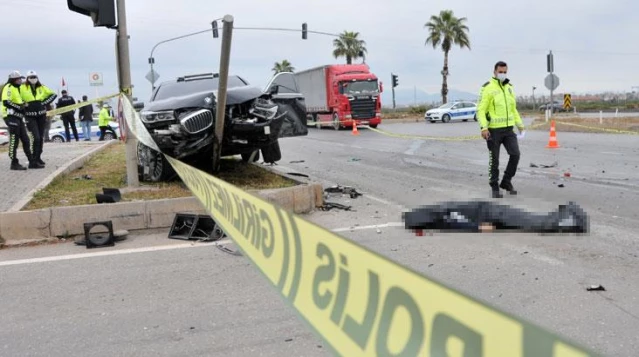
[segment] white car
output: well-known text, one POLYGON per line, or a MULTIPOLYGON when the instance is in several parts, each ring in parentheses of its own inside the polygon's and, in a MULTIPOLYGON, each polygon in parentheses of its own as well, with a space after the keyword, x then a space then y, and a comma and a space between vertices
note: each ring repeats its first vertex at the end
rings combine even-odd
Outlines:
POLYGON ((0 129, 0 146, 8 144, 9 140, 9 134, 8 130, 3 128, 4 129, 0 129))
POLYGON ((450 122, 452 120, 458 120, 467 121, 471 119, 477 120, 476 115, 477 107, 476 103, 468 101, 459 101, 457 102, 453 102, 447 103, 437 108, 426 111, 425 116, 425 120, 433 123, 436 121, 441 121, 444 123, 450 122))
MULTIPOLYGON (((64 126, 62 121, 57 121, 52 123, 52 125, 49 131, 49 136, 52 142, 59 143, 66 141, 66 135, 64 126)), ((110 140, 117 139, 118 135, 119 123, 116 121, 111 121, 109 124, 112 130, 106 130, 104 138, 106 140, 110 140)), ((99 126, 96 124, 91 126, 90 131, 91 129, 90 137, 91 135, 92 140, 99 139, 100 135, 100 131, 99 126)), ((76 126, 79 140, 84 140, 84 135, 82 131, 81 123, 78 121, 76 121, 76 126)), ((74 140, 73 132, 70 127, 69 131, 71 140, 74 140)), ((98 123, 95 120, 94 123, 98 123)))

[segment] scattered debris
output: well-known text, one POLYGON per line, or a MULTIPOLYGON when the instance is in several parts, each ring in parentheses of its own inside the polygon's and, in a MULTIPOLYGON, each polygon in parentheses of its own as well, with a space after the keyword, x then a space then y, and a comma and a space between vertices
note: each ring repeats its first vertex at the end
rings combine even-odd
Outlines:
POLYGON ((80 179, 88 180, 92 180, 92 176, 86 174, 79 177, 75 177, 75 180, 82 180, 80 179))
POLYGON ((350 162, 361 161, 361 159, 359 158, 350 158, 349 160, 350 162))
POLYGON ((559 184, 558 187, 563 188, 566 186, 563 184, 559 184))
POLYGON ((286 338, 285 342, 291 342, 294 340, 291 338, 287 339, 286 338))
POLYGON ((383 232, 378 228, 377 227, 376 231, 379 235, 380 234, 383 232))
POLYGON ((236 256, 242 256, 242 253, 238 251, 234 251, 230 249, 223 245, 217 244, 216 242, 215 246, 220 250, 226 253, 236 256))
POLYGON ((564 175, 564 177, 571 177, 571 173, 569 172, 565 172, 564 175))
POLYGON ((558 162, 554 162, 554 163, 550 165, 542 164, 536 165, 538 164, 530 163, 530 167, 533 168, 553 168, 558 166, 558 162))
POLYGON ((286 173, 289 175, 303 177, 309 178, 309 175, 298 173, 288 172, 290 173, 286 173))
POLYGON ((291 164, 298 163, 303 163, 306 161, 304 160, 298 160, 296 161, 290 161, 291 164))
POLYGON ((588 291, 606 291, 606 289, 601 285, 592 285, 588 287, 585 289, 588 291))
POLYGON ((344 211, 350 211, 352 207, 332 202, 325 202, 325 203, 320 209, 324 211, 329 211, 334 208, 346 210, 344 211))
POLYGON ((362 193, 358 192, 355 188, 348 186, 342 186, 338 185, 336 186, 329 187, 324 190, 324 191, 328 193, 336 193, 349 194, 351 198, 355 198, 359 196, 362 196, 362 193))

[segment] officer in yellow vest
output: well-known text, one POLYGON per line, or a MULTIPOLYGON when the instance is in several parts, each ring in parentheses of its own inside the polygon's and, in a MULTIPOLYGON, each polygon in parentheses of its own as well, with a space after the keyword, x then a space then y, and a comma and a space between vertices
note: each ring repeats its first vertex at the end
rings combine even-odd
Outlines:
POLYGON ((100 130, 100 136, 99 141, 104 141, 104 136, 106 132, 109 129, 113 130, 112 129, 109 124, 110 122, 114 120, 114 119, 110 114, 109 110, 110 106, 108 103, 104 103, 100 112, 99 115, 98 125, 100 130))
POLYGON ((31 134, 32 149, 34 160, 42 165, 46 164, 40 159, 43 149, 44 138, 46 119, 46 108, 54 101, 57 96, 52 90, 40 82, 35 71, 29 71, 27 74, 27 82, 22 84, 20 88, 20 94, 26 106, 25 112, 27 124, 27 127, 31 134))
POLYGON ((29 162, 29 168, 43 168, 44 166, 39 164, 34 160, 31 152, 29 139, 24 121, 25 115, 24 116, 25 106, 20 94, 20 88, 23 77, 18 71, 14 71, 9 74, 7 82, 2 89, 0 99, 0 109, 5 122, 8 128, 10 136, 9 140, 9 156, 11 160, 10 170, 27 170, 24 166, 20 165, 17 154, 18 139, 22 144, 24 152, 29 162))
POLYGON ((477 117, 480 127, 482 137, 486 140, 490 155, 489 167, 490 165, 489 184, 492 189, 492 197, 497 198, 503 197, 499 189, 501 188, 512 194, 517 194, 510 180, 515 176, 520 157, 520 154, 517 137, 514 131, 514 126, 518 127, 520 133, 524 131, 524 126, 516 106, 516 99, 513 87, 507 77, 508 68, 506 62, 498 61, 494 67, 494 76, 484 84, 480 94, 481 98, 477 112, 477 117), (509 156, 508 163, 501 182, 499 184, 499 161, 500 147, 503 144, 509 156))

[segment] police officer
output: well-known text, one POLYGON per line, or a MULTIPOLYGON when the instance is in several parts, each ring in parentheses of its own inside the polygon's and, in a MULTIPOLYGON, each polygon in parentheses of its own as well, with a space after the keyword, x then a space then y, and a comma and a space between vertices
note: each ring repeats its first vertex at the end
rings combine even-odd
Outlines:
POLYGON ((27 122, 27 127, 31 133, 32 151, 35 161, 43 165, 45 164, 41 157, 43 149, 46 119, 46 108, 54 101, 57 96, 52 90, 40 82, 35 71, 29 71, 27 74, 27 82, 20 87, 20 93, 22 98, 26 105, 25 113, 27 122))
MULTIPOLYGON (((74 115, 76 110, 72 110, 61 114, 61 118, 65 129, 66 139, 66 143, 70 142, 71 138, 69 127, 70 126, 74 137, 76 141, 79 141, 74 115)), ((62 96, 58 100, 55 108, 61 108, 72 105, 76 104, 75 100, 71 95, 70 97, 65 89, 61 91, 62 96)))
POLYGON ((503 198, 499 188, 506 190, 511 194, 518 194, 511 182, 516 173, 520 155, 517 137, 513 129, 516 125, 521 133, 525 128, 516 107, 516 99, 512 84, 507 77, 507 63, 500 61, 494 65, 494 76, 482 86, 481 98, 477 112, 477 116, 482 136, 486 141, 490 156, 489 164, 490 168, 489 183, 494 198, 503 198), (500 148, 502 143, 510 157, 501 182, 499 184, 499 164, 500 148))
POLYGON ((0 100, 0 106, 5 123, 8 128, 10 136, 9 149, 9 156, 11 160, 10 170, 27 170, 24 166, 20 165, 17 155, 17 151, 18 139, 22 144, 24 152, 29 162, 29 168, 41 168, 45 167, 34 160, 31 152, 29 139, 24 121, 24 112, 25 106, 20 94, 20 88, 23 77, 18 71, 14 71, 9 74, 7 82, 2 89, 0 100))

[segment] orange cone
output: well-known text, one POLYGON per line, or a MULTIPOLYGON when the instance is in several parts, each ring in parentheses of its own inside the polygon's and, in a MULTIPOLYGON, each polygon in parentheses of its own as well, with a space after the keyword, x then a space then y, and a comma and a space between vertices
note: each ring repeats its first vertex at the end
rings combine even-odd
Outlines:
POLYGON ((560 147, 557 140, 556 135, 555 121, 554 120, 551 122, 550 135, 550 136, 548 144, 546 147, 547 148, 558 148, 560 147))
POLYGON ((357 128, 357 124, 353 119, 352 124, 352 135, 356 136, 360 134, 359 133, 357 128))

